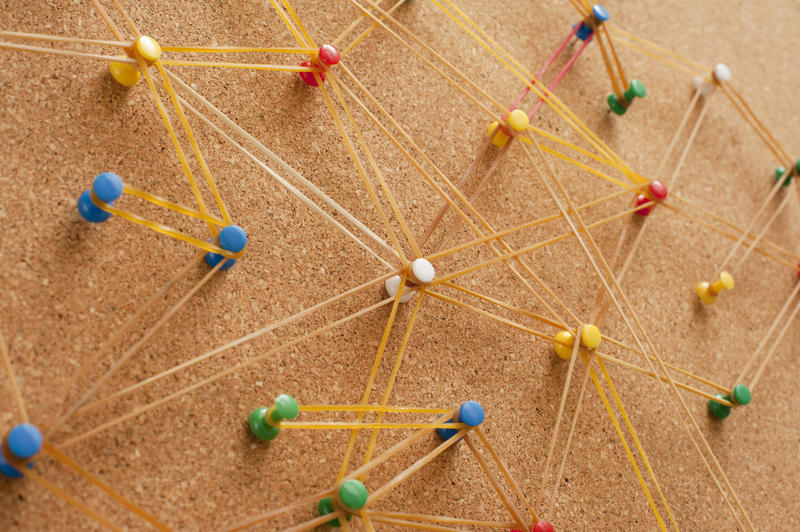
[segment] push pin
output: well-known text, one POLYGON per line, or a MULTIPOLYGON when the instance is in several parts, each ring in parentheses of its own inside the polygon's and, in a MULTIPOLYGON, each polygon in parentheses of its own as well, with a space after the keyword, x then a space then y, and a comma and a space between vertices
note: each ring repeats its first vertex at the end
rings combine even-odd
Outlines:
MULTIPOLYGON (((352 514, 360 509, 366 504, 368 497, 368 491, 364 484, 358 480, 354 479, 350 479, 341 483, 337 492, 337 497, 335 501, 332 497, 326 497, 319 502, 317 509, 320 516, 327 515, 335 512, 334 505, 345 511, 347 521, 350 521, 352 514)), ((333 527, 342 527, 338 518, 326 522, 327 525, 333 527)))
MULTIPOLYGON (((732 403, 737 406, 742 405, 747 405, 751 400, 751 393, 748 387, 743 384, 737 384, 733 389, 731 393, 723 396, 719 394, 714 396, 720 399, 723 399, 732 403)), ((727 418, 731 412, 731 407, 719 403, 713 400, 709 400, 708 408, 710 413, 716 418, 721 420, 727 418)))
MULTIPOLYGON (((427 260, 423 258, 418 258, 410 264, 406 281, 406 288, 399 301, 403 303, 408 301, 414 293, 407 288, 412 288, 432 282, 435 276, 435 270, 432 264, 427 260)), ((401 280, 401 276, 397 275, 390 278, 385 281, 385 288, 388 294, 393 297, 397 295, 401 280)))
MULTIPOLYGON (((247 243, 247 234, 242 228, 236 225, 230 225, 222 229, 218 236, 219 247, 231 253, 241 255, 247 243)), ((227 262, 221 266, 220 270, 226 270, 233 266, 237 261, 234 259, 228 259, 223 255, 211 252, 207 252, 205 256, 206 263, 213 268, 221 261, 227 259, 227 262)))
MULTIPOLYGON (((544 520, 540 520, 531 528, 531 532, 554 532, 553 526, 548 522, 544 520)), ((512 528, 510 532, 524 532, 521 530, 512 528)))
MULTIPOLYGON (((339 50, 332 45, 328 44, 323 44, 318 50, 316 57, 312 59, 303 61, 300 66, 307 67, 321 68, 326 72, 332 66, 336 64, 340 61, 341 57, 339 50)), ((313 72, 299 72, 300 78, 309 86, 318 87, 318 82, 313 72)), ((324 72, 316 72, 321 82, 325 82, 326 77, 324 72)))
POLYGON ((618 115, 624 115, 635 98, 642 98, 646 96, 647 92, 645 86, 641 81, 635 79, 631 81, 628 89, 624 91, 621 99, 618 98, 616 94, 610 94, 607 99, 608 104, 611 111, 618 115))
POLYGON ((712 283, 706 282, 705 281, 698 284, 696 290, 699 297, 704 304, 713 304, 721 291, 726 289, 729 290, 734 288, 734 280, 731 274, 727 271, 723 271, 718 279, 712 283))
POLYGON ((714 68, 712 72, 710 82, 706 82, 706 80, 699 76, 694 77, 693 82, 696 89, 699 90, 702 96, 708 96, 718 84, 728 82, 731 78, 730 69, 724 63, 718 63, 714 68))
POLYGON ((280 422, 284 420, 293 420, 299 415, 299 407, 297 402, 291 395, 285 394, 280 394, 275 401, 275 405, 269 408, 265 407, 256 408, 249 414, 249 425, 253 433, 262 441, 273 440, 280 432, 280 422))
POLYGON ((78 210, 81 216, 87 221, 94 223, 100 223, 106 221, 112 214, 100 208, 98 204, 108 204, 113 206, 113 202, 121 196, 123 192, 123 185, 121 180, 116 174, 109 172, 102 172, 93 181, 92 188, 83 192, 78 199, 78 210))
MULTIPOLYGON (((141 57, 148 66, 152 64, 160 58, 162 51, 160 45, 152 38, 148 36, 141 36, 135 40, 132 47, 126 50, 128 54, 127 57, 134 59, 141 57)), ((137 84, 141 77, 141 73, 137 65, 120 62, 111 62, 109 67, 112 77, 120 84, 127 87, 132 87, 137 84)))
POLYGON ((30 469, 34 466, 32 460, 41 449, 43 440, 42 435, 38 428, 30 424, 25 423, 15 426, 6 436, 2 442, 2 452, 0 452, 0 473, 11 478, 19 478, 23 474, 20 470, 26 467, 30 469))
MULTIPOLYGON (((793 177, 800 174, 800 157, 794 166, 790 170, 788 174, 783 181, 782 185, 785 187, 789 186, 793 177)), ((783 178, 787 171, 785 167, 779 166, 775 171, 775 181, 776 183, 783 178)))
POLYGON ((595 4, 592 8, 591 14, 585 21, 581 22, 575 34, 578 39, 585 41, 593 34, 595 28, 596 28, 609 19, 609 11, 601 5, 595 4))
MULTIPOLYGON (((574 334, 569 331, 559 331, 554 338, 554 350, 559 357, 564 360, 571 360, 574 344, 574 334)), ((602 336, 599 330, 596 326, 589 324, 584 324, 581 333, 581 344, 586 348, 591 350, 597 348, 600 344, 602 340, 602 336)))
POLYGON ((543 520, 539 520, 533 527, 532 532, 554 532, 554 528, 552 524, 547 521, 543 520))
MULTIPOLYGON (((666 186, 659 181, 655 180, 648 185, 648 194, 638 194, 636 201, 636 207, 639 207, 645 204, 665 199, 667 197, 668 193, 666 186)), ((637 215, 644 216, 649 215, 655 205, 652 204, 645 207, 640 208, 635 211, 637 215)))
MULTIPOLYGON (((458 412, 455 417, 447 421, 447 423, 457 422, 466 424, 470 427, 475 427, 481 424, 485 418, 485 412, 482 406, 477 401, 469 400, 462 404, 458 412)), ((436 430, 442 440, 448 440, 460 432, 456 429, 442 428, 437 428, 436 430)))
POLYGON ((504 147, 511 137, 527 129, 529 125, 529 117, 525 112, 519 109, 514 109, 507 117, 503 125, 496 121, 492 122, 489 126, 487 133, 489 135, 496 131, 492 140, 492 144, 500 148, 504 147))

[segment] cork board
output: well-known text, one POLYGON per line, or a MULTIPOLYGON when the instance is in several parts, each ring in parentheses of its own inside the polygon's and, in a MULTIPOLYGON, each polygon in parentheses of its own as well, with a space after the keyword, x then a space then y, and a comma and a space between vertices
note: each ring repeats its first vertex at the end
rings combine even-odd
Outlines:
MULTIPOLYGON (((99 171, 115 171, 127 184, 186 205, 195 201, 146 84, 125 90, 111 79, 104 61, 5 51, 0 52, 2 221, 0 327, 31 420, 45 427, 59 417, 210 270, 202 263, 191 268, 80 380, 80 390, 65 387, 71 375, 197 252, 190 246, 119 219, 92 226, 80 218, 74 204, 99 171)), ((215 530, 334 487, 350 431, 285 431, 269 444, 254 439, 246 424, 250 410, 288 392, 302 404, 359 404, 392 307, 388 304, 284 350, 275 348, 385 299, 381 282, 328 307, 70 419, 51 441, 95 476, 176 530, 215 530), (263 360, 73 444, 64 442, 262 354, 263 360)), ((102 398, 392 271, 347 238, 196 116, 188 119, 233 220, 249 232, 247 254, 233 269, 213 276, 99 391, 102 398)), ((568 367, 545 340, 426 295, 405 350, 388 404, 449 409, 469 399, 480 401, 487 415, 482 428, 531 504, 537 497, 568 367)), ((666 361, 720 384, 732 385, 798 281, 793 268, 755 252, 736 270, 736 288, 709 308, 698 302, 693 286, 712 275, 734 242, 666 208, 656 208, 622 287, 659 353, 666 361)), ((758 7, 720 2, 607 3, 614 24, 709 67, 721 61, 730 66, 734 84, 790 155, 799 129, 796 63, 798 4, 768 0, 758 7)), ((389 237, 320 95, 291 73, 177 66, 169 69, 384 240, 389 237)), ((706 399, 680 392, 756 529, 796 529, 800 411, 796 329, 789 328, 754 391, 754 400, 721 422, 708 416, 706 399)), ((443 172, 455 181, 469 167, 486 138, 487 115, 387 32, 376 29, 342 61, 443 172)), ((588 384, 563 474, 555 479, 561 452, 556 452, 539 514, 560 529, 652 530, 659 527, 595 387, 588 384)), ((649 94, 621 118, 609 114, 603 100, 610 89, 598 46, 591 44, 555 91, 561 100, 636 172, 648 178, 655 172, 692 96, 691 77, 629 48, 617 47, 626 72, 645 81, 649 94)), ((671 399, 652 378, 617 366, 607 367, 679 527, 698 531, 738 526, 674 412, 671 399)), ((739 227, 747 226, 768 195, 776 159, 723 95, 715 92, 673 192, 739 227)), ((164 45, 297 46, 269 2, 156 1, 122 2, 137 26, 164 45)), ((376 511, 439 515, 504 523, 512 520, 467 446, 459 442, 375 504, 376 511)), ((579 18, 570 3, 460 2, 458 6, 528 69, 537 70, 579 18)), ((417 0, 398 7, 395 18, 498 100, 510 104, 524 85, 432 3, 417 0)), ((514 142, 473 205, 495 229, 508 228, 558 212, 518 142, 514 142)), ((364 112, 354 107, 353 115, 413 237, 420 240, 443 201, 364 112)), ((600 284, 575 237, 526 253, 526 263, 581 321, 591 317, 600 284)), ((99 525, 30 480, 0 479, 0 530, 86 530, 99 525)), ((110 40, 108 30, 89 2, 4 2, 0 15, 1 29, 110 40)), ((144 522, 44 454, 33 470, 126 529, 146 529, 144 522)), ((549 312, 502 263, 459 278, 461 286, 536 313, 549 312)), ((360 15, 349 2, 292 3, 317 44, 332 40, 360 15)), ((580 204, 617 192, 620 188, 550 156, 549 160, 573 201, 580 204)), ((770 212, 791 195, 764 238, 796 255, 797 204, 793 185, 772 198, 770 212)), ((414 307, 406 303, 398 310, 368 402, 379 404, 414 307)), ((369 474, 367 488, 377 489, 440 443, 432 433, 369 474)), ((118 204, 202 239, 209 236, 203 224, 126 197, 118 204)), ((630 215, 591 231, 604 256, 611 257, 624 230, 628 247, 643 221, 630 215)), ((559 329, 444 287, 439 292, 551 336, 559 329)), ((516 250, 570 231, 563 218, 507 236, 507 244, 516 250)), ((422 253, 476 238, 451 211, 422 253)), ((485 245, 433 261, 440 276, 492 258, 485 245)), ((585 141, 546 105, 532 124, 589 150, 585 141)), ((0 427, 4 434, 21 419, 5 372, 0 380, 0 427)), ((577 402, 584 365, 575 366, 556 449, 562 451, 577 402)), ((316 517, 311 502, 253 528, 278 530, 316 517)), ((597 324, 604 334, 632 346, 632 335, 613 309, 597 324)), ((631 194, 585 211, 587 224, 631 208, 631 194)), ((375 456, 411 433, 400 429, 379 431, 375 456)), ((360 431, 348 470, 361 465, 371 432, 360 431)), ((475 176, 484 175, 497 151, 493 147, 476 165, 475 176)), ((573 43, 544 76, 549 81, 577 47, 573 43)), ((230 54, 221 60, 265 62, 263 54, 230 54)), ((632 352, 609 345, 607 353, 643 365, 632 352)), ((296 65, 299 55, 273 54, 268 62, 296 65)), ((103 2, 127 37, 131 34, 111 2, 103 2)), ((75 45, 71 49, 113 55, 114 48, 75 45)), ((353 421, 356 415, 334 414, 303 419, 353 421)), ((374 252, 397 268, 393 255, 368 240, 374 252)), ((420 416, 392 415, 392 423, 419 421, 420 416)), ((673 169, 688 129, 666 166, 673 169)), ((390 216, 392 230, 404 238, 396 217, 390 216)), ((479 180, 474 176, 464 189, 471 195, 479 180)), ((292 176, 258 155, 286 179, 292 176)), ((671 526, 658 496, 659 515, 671 526)), ((405 239, 403 253, 415 255, 405 239)))

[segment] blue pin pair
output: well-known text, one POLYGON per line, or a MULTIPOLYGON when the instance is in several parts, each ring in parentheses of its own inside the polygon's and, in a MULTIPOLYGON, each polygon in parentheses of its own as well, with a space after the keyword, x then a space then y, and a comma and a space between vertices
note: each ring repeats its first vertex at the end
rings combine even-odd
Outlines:
MULTIPOLYGON (((454 418, 447 421, 448 423, 455 422, 463 423, 471 427, 475 427, 481 424, 485 418, 485 412, 482 406, 477 401, 469 400, 462 404, 457 415, 454 418)), ((459 432, 457 429, 441 428, 436 428, 437 432, 443 440, 447 440, 453 437, 459 432)))
POLYGON ((87 221, 94 223, 100 223, 106 221, 112 214, 99 208, 92 200, 92 193, 99 200, 110 205, 122 195, 123 189, 123 184, 120 178, 116 174, 109 172, 103 172, 94 179, 91 189, 83 192, 78 199, 78 210, 81 216, 87 221))
MULTIPOLYGON (((596 4, 592 8, 592 12, 591 17, 597 26, 601 24, 609 19, 609 13, 607 9, 600 5, 596 4)), ((585 42, 593 33, 592 27, 584 21, 580 23, 575 35, 577 38, 585 42)))

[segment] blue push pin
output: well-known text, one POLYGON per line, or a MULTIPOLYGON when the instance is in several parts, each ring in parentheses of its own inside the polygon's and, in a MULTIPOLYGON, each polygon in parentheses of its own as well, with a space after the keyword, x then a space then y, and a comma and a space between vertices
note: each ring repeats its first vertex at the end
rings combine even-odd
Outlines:
MULTIPOLYGON (((477 401, 469 400, 462 404, 457 415, 447 423, 456 422, 464 423, 470 427, 475 427, 481 424, 485 418, 485 412, 482 406, 477 401)), ((456 429, 442 428, 436 428, 437 432, 443 440, 448 440, 460 432, 456 429)))
POLYGON ((117 175, 110 172, 103 172, 94 179, 91 190, 87 190, 82 193, 78 200, 78 211, 85 220, 94 223, 100 223, 106 221, 111 215, 111 214, 97 207, 92 200, 92 192, 99 201, 113 205, 113 202, 121 196, 123 191, 123 185, 121 180, 117 175))
MULTIPOLYGON (((232 253, 237 253, 243 250, 247 243, 247 234, 242 228, 236 225, 230 225, 222 229, 218 236, 219 246, 223 249, 232 253)), ((214 267, 221 261, 227 259, 223 255, 211 252, 205 254, 205 260, 209 266, 214 267)), ((226 270, 233 266, 237 260, 230 259, 219 269, 226 270)))
MULTIPOLYGON (((609 19, 609 14, 608 10, 599 4, 595 4, 592 8, 591 18, 595 25, 598 26, 609 19)), ((584 21, 581 22, 575 35, 579 40, 586 41, 593 33, 593 28, 584 21)))
POLYGON ((0 473, 11 478, 18 478, 22 476, 22 472, 17 468, 23 465, 29 468, 33 468, 33 464, 30 460, 41 450, 43 438, 41 433, 37 427, 26 423, 15 426, 8 434, 2 442, 2 452, 0 452, 0 473))

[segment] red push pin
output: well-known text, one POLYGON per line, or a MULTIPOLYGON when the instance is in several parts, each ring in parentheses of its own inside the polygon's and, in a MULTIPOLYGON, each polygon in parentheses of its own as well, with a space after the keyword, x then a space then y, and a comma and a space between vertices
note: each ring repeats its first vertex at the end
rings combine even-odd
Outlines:
MULTIPOLYGON (((666 186, 658 180, 652 180, 649 185, 649 195, 641 194, 638 195, 636 201, 636 207, 644 205, 653 201, 662 200, 666 198, 668 194, 666 186)), ((652 203, 651 205, 635 210, 636 214, 643 216, 647 216, 652 210, 654 206, 652 203)))
MULTIPOLYGON (((321 68, 327 71, 332 66, 336 64, 340 61, 341 57, 339 50, 332 45, 328 44, 324 44, 319 48, 316 59, 306 60, 300 64, 304 67, 312 67, 321 68)), ((313 72, 299 72, 300 78, 309 86, 317 87, 318 83, 313 72)), ((325 80, 325 72, 318 72, 317 74, 323 83, 325 80)))

